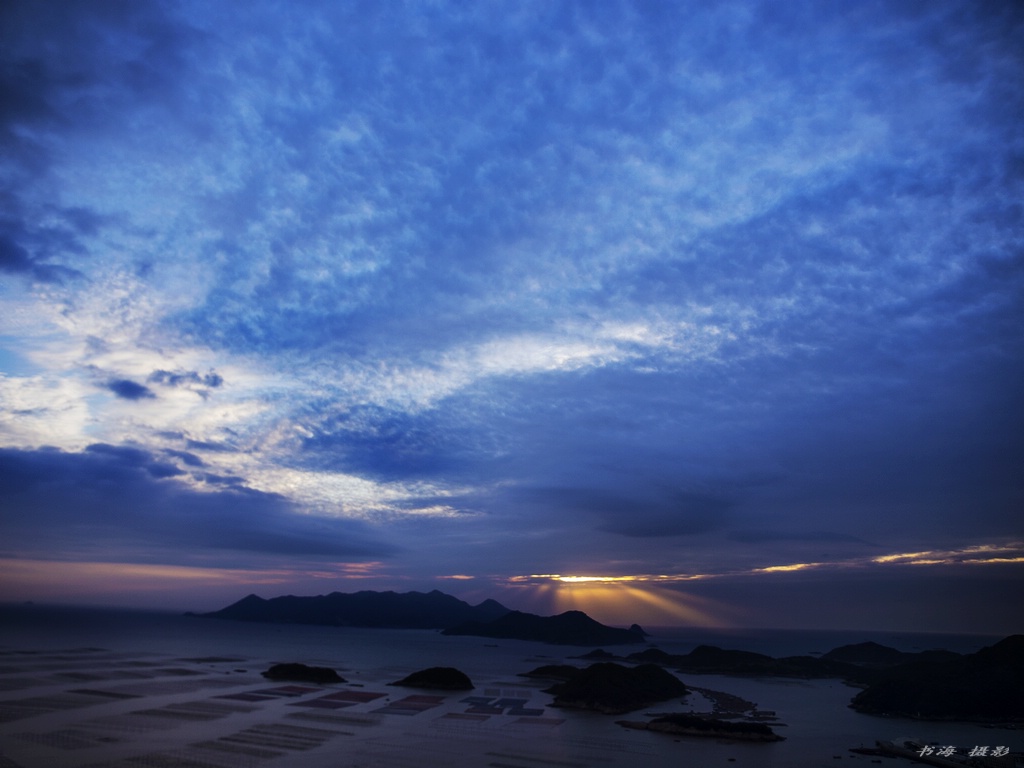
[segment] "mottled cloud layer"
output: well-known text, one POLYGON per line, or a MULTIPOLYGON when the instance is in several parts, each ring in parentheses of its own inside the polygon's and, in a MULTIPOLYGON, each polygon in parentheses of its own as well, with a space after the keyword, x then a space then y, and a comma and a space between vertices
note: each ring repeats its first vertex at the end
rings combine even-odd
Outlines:
POLYGON ((0 501, 5 556, 191 564, 199 553, 223 552, 231 567, 265 569, 285 556, 344 569, 359 561, 387 562, 392 576, 418 584, 448 573, 498 580, 519 573, 642 573, 737 569, 1019 540, 1024 448, 1023 128, 1024 15, 1018 3, 657 5, 637 2, 402 5, 258 2, 238 10, 221 4, 15 1, 0 9, 0 302, 0 472, 18 491, 0 501))

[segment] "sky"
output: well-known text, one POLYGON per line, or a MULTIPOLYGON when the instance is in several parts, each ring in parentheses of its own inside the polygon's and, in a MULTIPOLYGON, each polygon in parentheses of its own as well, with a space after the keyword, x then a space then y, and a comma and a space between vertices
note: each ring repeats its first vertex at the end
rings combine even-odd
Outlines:
POLYGON ((154 2, 10 0, 0 11, 0 599, 214 610, 253 592, 265 597, 368 589, 435 590, 546 614, 579 607, 605 623, 999 633, 1024 631, 1024 8, 1016 1, 726 2, 154 2))

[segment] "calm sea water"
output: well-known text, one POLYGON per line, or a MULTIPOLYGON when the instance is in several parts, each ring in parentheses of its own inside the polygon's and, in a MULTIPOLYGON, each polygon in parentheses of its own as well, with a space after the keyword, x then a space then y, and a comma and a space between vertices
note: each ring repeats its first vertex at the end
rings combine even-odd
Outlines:
MULTIPOLYGON (((847 753, 849 747, 872 746, 876 740, 903 737, 968 748, 976 745, 1005 746, 1014 751, 1024 750, 1024 732, 953 723, 931 723, 864 716, 846 707, 856 690, 837 680, 759 679, 681 675, 685 683, 738 695, 776 713, 783 725, 776 729, 787 741, 771 744, 730 744, 626 730, 613 723, 620 718, 546 708, 544 715, 564 720, 558 727, 531 728, 494 719, 478 729, 451 729, 457 721, 425 713, 413 718, 378 718, 380 724, 345 741, 345 754, 323 748, 289 759, 250 759, 251 764, 273 768, 280 766, 517 765, 561 765, 565 768, 632 766, 726 765, 789 768, 834 765, 835 755, 870 766, 870 759, 847 753)), ((414 671, 431 666, 455 666, 468 674, 480 690, 505 691, 530 684, 531 707, 547 707, 550 695, 515 675, 546 663, 584 663, 570 658, 591 649, 468 637, 448 637, 426 630, 385 630, 240 623, 153 612, 31 606, 0 606, 0 649, 8 678, 18 677, 18 663, 31 667, 32 655, 93 648, 141 658, 193 659, 227 657, 238 659, 217 672, 260 671, 274 661, 295 661, 334 668, 368 690, 380 688, 414 671)), ((981 636, 843 632, 729 631, 686 628, 650 628, 650 643, 671 653, 685 653, 702 643, 780 656, 824 652, 841 645, 870 640, 908 651, 937 647, 969 653, 1000 639, 981 636)), ((38 733, 67 731, 67 712, 44 719, 0 723, 0 737, 21 733, 33 725, 38 733)), ((16 708, 37 691, 3 688, 4 675, 0 673, 0 713, 6 703, 16 708)), ((83 752, 68 751, 65 766, 101 765, 83 752)), ((699 700, 668 703, 651 711, 684 710, 699 700)), ((50 679, 42 695, 60 694, 50 679)), ((189 740, 198 737, 183 729, 175 738, 189 740)))

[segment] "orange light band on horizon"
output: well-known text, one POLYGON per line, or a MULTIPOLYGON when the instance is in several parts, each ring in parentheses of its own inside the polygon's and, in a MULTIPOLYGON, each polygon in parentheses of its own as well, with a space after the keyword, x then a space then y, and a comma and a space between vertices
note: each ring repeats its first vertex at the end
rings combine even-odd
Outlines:
POLYGON ((801 563, 785 565, 764 567, 764 568, 753 569, 752 573, 765 573, 790 572, 822 567, 826 563, 814 562, 812 563, 801 563))
POLYGON ((867 568, 873 566, 902 566, 1014 564, 1024 562, 1024 542, 1013 542, 1006 545, 978 545, 956 550, 938 551, 931 550, 825 562, 794 563, 766 566, 744 570, 723 571, 718 573, 651 574, 611 575, 602 576, 586 575, 535 574, 508 577, 506 581, 513 584, 532 584, 550 582, 566 584, 622 583, 654 584, 659 583, 678 583, 703 579, 750 576, 767 574, 786 573, 817 569, 867 568), (1006 556, 978 557, 998 554, 1006 556))

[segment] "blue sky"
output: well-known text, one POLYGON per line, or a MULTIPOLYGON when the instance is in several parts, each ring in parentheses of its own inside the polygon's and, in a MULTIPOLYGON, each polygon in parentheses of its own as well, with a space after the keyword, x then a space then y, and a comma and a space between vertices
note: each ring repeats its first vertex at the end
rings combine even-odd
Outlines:
POLYGON ((243 595, 432 588, 543 611, 577 605, 606 620, 753 626, 840 626, 1002 632, 1023 626, 1018 593, 1024 571, 1024 205, 1024 11, 1018 2, 855 3, 353 3, 15 2, 0 9, 0 489, 0 599, 49 599, 214 608, 243 595))

